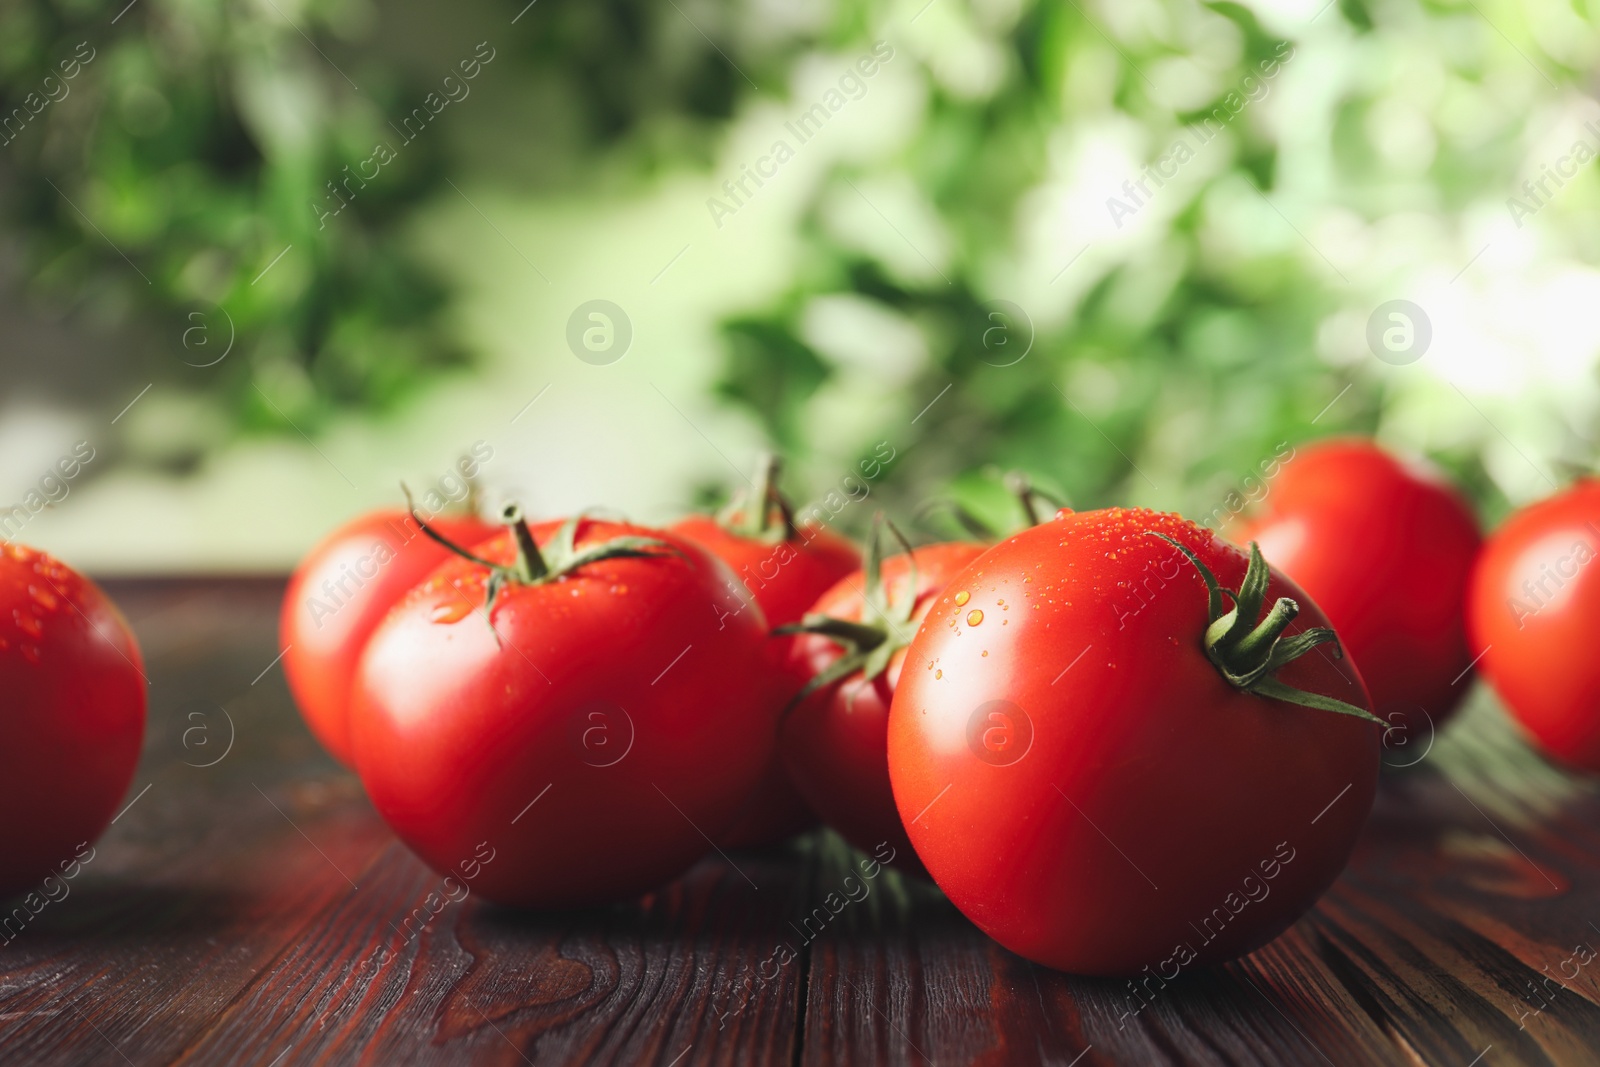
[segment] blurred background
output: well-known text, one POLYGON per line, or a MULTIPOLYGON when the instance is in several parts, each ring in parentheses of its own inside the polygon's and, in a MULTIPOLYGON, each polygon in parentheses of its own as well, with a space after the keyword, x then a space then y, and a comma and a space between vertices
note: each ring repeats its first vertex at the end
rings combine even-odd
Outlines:
POLYGON ((651 523, 711 502, 749 476, 759 447, 788 455, 790 493, 820 517, 859 531, 878 505, 906 515, 930 497, 953 496, 980 515, 1009 519, 998 473, 1018 467, 1080 508, 1125 502, 1179 510, 1217 526, 1264 492, 1263 465, 1297 441, 1352 430, 1431 457, 1464 481, 1488 522, 1595 462, 1600 338, 1600 106, 1592 97, 1598 38, 1589 4, 1564 0, 1196 2, 1192 0, 455 0, 10 0, 0 8, 0 531, 100 574, 283 570, 336 521, 400 499, 399 482, 449 495, 460 456, 478 455, 486 487, 543 516, 604 504, 651 523))

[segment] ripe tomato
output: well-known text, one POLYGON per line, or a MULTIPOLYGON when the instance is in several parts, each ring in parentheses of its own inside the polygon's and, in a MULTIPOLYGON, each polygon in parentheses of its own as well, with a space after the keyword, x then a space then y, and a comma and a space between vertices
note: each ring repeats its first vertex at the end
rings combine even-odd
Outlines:
MULTIPOLYGON (((369 513, 335 530, 309 552, 289 580, 280 616, 280 643, 285 649, 283 665, 291 693, 313 734, 342 764, 353 765, 348 736, 348 712, 351 686, 357 663, 368 639, 394 603, 447 559, 450 551, 421 534, 417 524, 406 511, 395 509, 369 513)), ((440 518, 429 523, 450 539, 467 544, 478 543, 502 528, 471 517, 440 518)))
MULTIPOLYGON (((816 525, 796 526, 790 506, 777 489, 778 459, 767 455, 753 492, 715 518, 696 516, 680 521, 670 530, 706 548, 729 566, 743 582, 771 627, 797 622, 825 590, 860 566, 860 555, 850 542, 816 525), (765 507, 751 507, 750 499, 765 501, 765 507)), ((738 821, 716 839, 721 848, 750 848, 779 842, 814 825, 817 819, 790 781, 777 752, 738 821)), ((785 670, 795 637, 770 639, 767 652, 775 670, 785 670)), ((801 677, 777 697, 784 703, 805 683, 801 677)))
POLYGON ((889 719, 888 760, 894 795, 917 854, 952 902, 998 942, 1032 961, 1083 974, 1134 974, 1145 968, 1168 982, 1184 967, 1230 959, 1269 941, 1302 914, 1341 871, 1368 813, 1378 778, 1381 732, 1357 673, 1312 646, 1334 640, 1320 611, 1281 575, 1186 519, 1142 510, 1110 509, 1062 516, 1005 540, 951 578, 909 648, 889 719), (1124 612, 1123 601, 1134 587, 1147 594, 1140 610, 1124 612), (1280 638, 1297 613, 1306 629, 1280 638), (1210 575, 1236 593, 1215 592, 1210 575))
POLYGON ((0 640, 0 690, 6 695, 0 720, 0 808, 8 813, 0 828, 0 896, 27 889, 77 863, 80 848, 104 832, 130 784, 140 753, 146 721, 146 684, 139 647, 120 612, 93 583, 43 552, 8 543, 0 548, 0 614, 10 622, 0 640))
POLYGON ((358 667, 350 731, 357 769, 377 810, 406 843, 441 873, 490 853, 469 889, 499 903, 529 907, 576 906, 632 897, 677 876, 710 848, 709 837, 731 825, 773 754, 776 712, 761 609, 740 599, 727 568, 701 548, 671 534, 628 525, 577 518, 531 530, 515 516, 513 528, 442 566, 397 605, 372 637, 358 667))
POLYGON ((1480 666, 1515 718, 1544 750, 1568 764, 1600 772, 1600 658, 1592 654, 1593 637, 1600 622, 1600 570, 1590 566, 1600 549, 1600 481, 1584 479, 1566 491, 1517 512, 1492 534, 1480 556, 1472 581, 1468 620, 1473 647, 1483 650, 1480 666))
POLYGON ((1456 491, 1431 470, 1402 463, 1365 440, 1333 440, 1302 448, 1282 466, 1257 515, 1229 537, 1241 543, 1255 539, 1265 556, 1307 592, 1327 615, 1368 687, 1380 716, 1398 727, 1421 731, 1444 723, 1471 686, 1463 676, 1471 664, 1464 619, 1468 583, 1481 538, 1472 510, 1456 491))
POLYGON ((902 674, 906 648, 922 618, 951 577, 986 550, 984 545, 967 542, 935 543, 882 560, 880 530, 876 523, 868 542, 864 568, 838 582, 818 600, 799 627, 807 633, 791 652, 791 665, 812 679, 808 690, 781 720, 778 749, 793 781, 812 808, 847 840, 870 854, 886 841, 894 849, 896 866, 922 874, 896 808, 888 777, 887 730, 890 704, 902 674))

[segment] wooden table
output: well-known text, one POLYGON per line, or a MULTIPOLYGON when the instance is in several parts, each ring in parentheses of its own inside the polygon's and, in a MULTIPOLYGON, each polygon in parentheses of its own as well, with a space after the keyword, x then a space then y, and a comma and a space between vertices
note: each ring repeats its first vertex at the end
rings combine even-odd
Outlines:
MULTIPOLYGON (((843 879, 852 854, 833 836, 819 833, 780 850, 705 860, 683 879, 632 905, 567 913, 517 914, 470 899, 447 907, 411 937, 400 929, 441 881, 394 839, 366 802, 358 781, 322 753, 294 713, 275 659, 278 581, 109 583, 134 623, 149 662, 151 717, 146 749, 125 809, 65 898, 51 904, 0 952, 0 1062, 7 1064, 592 1064, 1030 1064, 1167 1063, 1489 1065, 1600 1062, 1600 962, 1573 963, 1600 940, 1600 802, 1593 785, 1550 769, 1518 742, 1484 693, 1413 769, 1388 776, 1352 865, 1315 910, 1276 942, 1240 963, 1179 979, 1142 1008, 1123 982, 1072 978, 1030 964, 987 940, 930 887, 888 875, 807 945, 794 924, 843 879), (782 944, 799 952, 770 982, 755 977, 782 944)), ((1394 763, 1416 760, 1428 739, 1390 751, 1394 763)))

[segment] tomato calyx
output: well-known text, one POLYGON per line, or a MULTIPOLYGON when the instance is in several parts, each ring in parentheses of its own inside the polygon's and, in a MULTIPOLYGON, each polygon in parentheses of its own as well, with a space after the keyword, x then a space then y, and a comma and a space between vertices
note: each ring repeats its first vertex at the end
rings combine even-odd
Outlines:
POLYGON ((1199 573, 1208 591, 1208 621, 1203 640, 1205 654, 1228 683, 1241 691, 1309 708, 1345 714, 1384 726, 1385 722, 1367 710, 1332 697, 1297 689, 1274 677, 1278 669, 1323 644, 1333 644, 1335 656, 1343 658, 1337 634, 1328 627, 1316 627, 1288 637, 1284 633, 1300 612, 1299 604, 1289 597, 1280 597, 1261 619, 1271 573, 1255 541, 1249 542, 1250 561, 1238 591, 1222 589, 1213 573, 1188 546, 1165 534, 1151 531, 1151 535, 1171 544, 1183 554, 1199 573), (1224 598, 1232 602, 1232 608, 1226 608, 1224 598))
POLYGON ((730 533, 772 544, 793 540, 798 536, 792 505, 778 488, 783 460, 773 452, 762 453, 755 484, 748 490, 740 490, 716 517, 717 523, 730 533))
POLYGON ((1006 487, 1019 502, 1028 527, 1039 525, 1052 519, 1067 506, 1066 502, 1051 494, 1037 488, 1026 474, 1019 470, 1012 470, 1006 474, 1004 481, 1006 487), (1048 505, 1048 510, 1041 508, 1041 504, 1048 505))
POLYGON ((425 535, 458 556, 486 568, 490 572, 484 611, 490 618, 497 599, 507 585, 541 585, 561 580, 585 565, 605 560, 627 558, 652 558, 664 555, 682 555, 676 547, 660 539, 637 536, 616 537, 578 549, 575 544, 578 526, 588 513, 581 511, 564 521, 542 551, 518 506, 510 503, 502 509, 501 519, 512 531, 517 551, 517 561, 511 565, 501 564, 480 556, 457 544, 429 526, 416 511, 409 490, 402 484, 411 516, 425 535))
POLYGON ((1019 470, 1010 470, 1004 477, 1005 488, 1018 501, 1024 520, 1022 525, 1003 533, 952 498, 944 497, 927 501, 917 512, 917 519, 925 520, 936 513, 946 512, 966 535, 978 540, 991 543, 999 541, 1006 536, 1051 520, 1069 505, 1053 494, 1038 489, 1027 475, 1019 470))
POLYGON ((917 575, 913 549, 902 533, 880 512, 874 516, 863 556, 864 591, 862 617, 859 621, 842 619, 819 613, 808 613, 799 622, 773 628, 772 636, 814 634, 828 638, 844 650, 844 655, 812 677, 790 702, 791 709, 814 692, 839 681, 859 670, 868 683, 883 673, 895 653, 909 645, 915 629, 909 626, 917 598, 917 575), (908 594, 895 603, 882 579, 881 567, 884 556, 883 531, 886 526, 907 557, 908 594))

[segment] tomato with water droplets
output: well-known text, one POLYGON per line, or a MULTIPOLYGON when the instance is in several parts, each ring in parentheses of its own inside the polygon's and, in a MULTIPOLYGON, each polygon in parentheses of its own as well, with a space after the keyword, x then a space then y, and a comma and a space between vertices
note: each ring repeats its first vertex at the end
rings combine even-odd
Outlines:
POLYGON ((589 519, 528 527, 513 515, 510 529, 443 565, 398 603, 370 640, 357 671, 350 734, 356 767, 379 814, 429 864, 499 904, 532 907, 582 906, 634 897, 676 877, 709 850, 708 838, 731 825, 771 758, 775 731, 774 681, 764 653, 767 629, 758 606, 744 602, 727 567, 693 543, 663 531, 589 519))
POLYGON ((49 555, 15 544, 0 545, 0 691, 5 695, 0 720, 0 807, 8 814, 0 828, 0 895, 35 888, 48 876, 69 877, 94 854, 88 847, 107 827, 129 787, 140 753, 146 724, 146 685, 139 648, 123 616, 96 585, 49 555))
POLYGON ((825 592, 797 628, 806 631, 790 653, 792 668, 810 678, 807 691, 782 719, 778 751, 802 795, 826 823, 859 848, 874 854, 885 841, 894 851, 893 864, 907 871, 922 873, 895 805, 888 774, 887 731, 890 702, 908 672, 905 651, 922 619, 956 573, 985 551, 985 545, 968 542, 941 542, 882 559, 879 529, 869 536, 866 565, 825 592))
POLYGON ((1113 509, 1064 515, 1009 538, 951 576, 907 651, 889 717, 888 762, 894 797, 918 857, 952 902, 997 941, 1030 960, 1079 974, 1150 974, 1165 983, 1187 968, 1232 958, 1269 941, 1302 914, 1339 874, 1367 817, 1378 779, 1380 729, 1361 681, 1315 605, 1281 574, 1186 519, 1140 510, 1113 509), (1143 606, 1125 610, 1136 588, 1143 606))
MULTIPOLYGON (((348 735, 350 691, 357 663, 368 639, 395 603, 450 556, 448 550, 423 535, 409 513, 394 508, 363 515, 331 533, 305 556, 290 579, 280 614, 280 644, 284 670, 292 696, 315 737, 341 762, 353 766, 348 735)), ((488 538, 502 528, 473 517, 440 517, 429 522, 452 540, 469 545, 488 538)))

